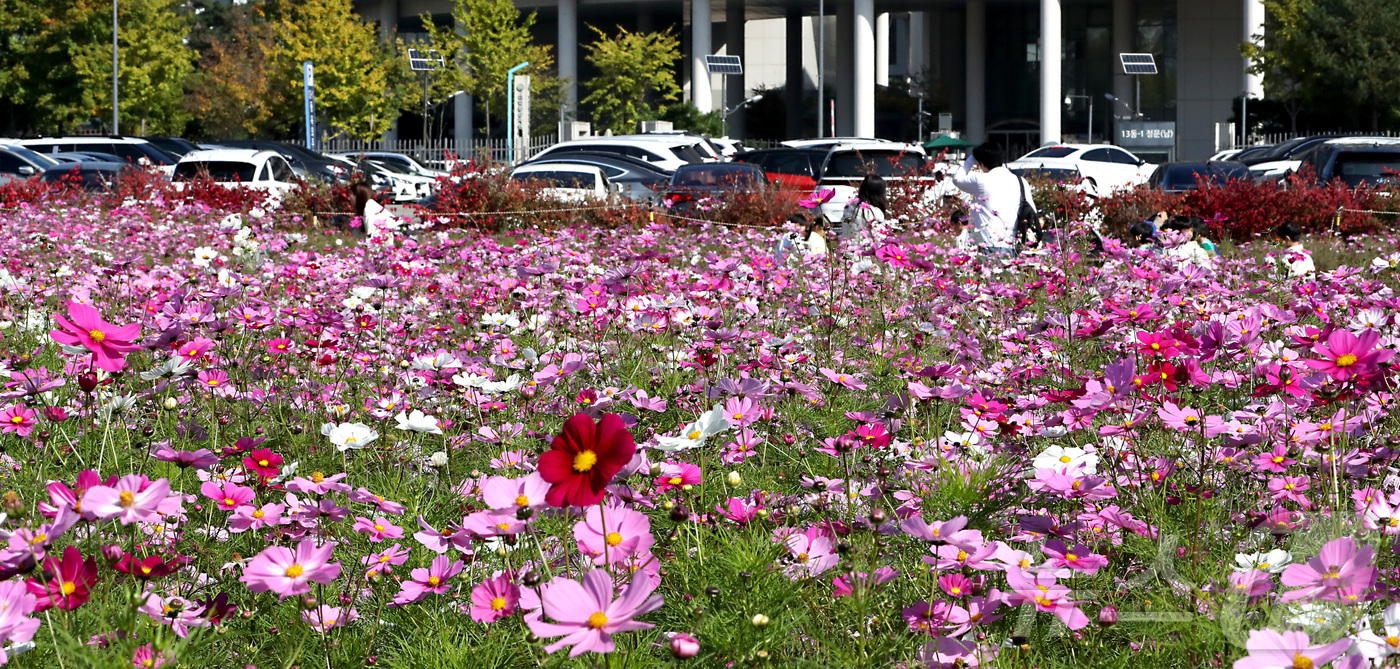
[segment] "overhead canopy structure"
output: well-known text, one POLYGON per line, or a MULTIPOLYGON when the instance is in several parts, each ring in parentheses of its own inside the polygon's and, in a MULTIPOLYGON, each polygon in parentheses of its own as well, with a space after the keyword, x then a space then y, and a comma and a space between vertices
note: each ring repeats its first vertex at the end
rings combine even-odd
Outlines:
POLYGON ((924 149, 963 149, 977 146, 977 143, 960 138, 947 135, 943 135, 926 142, 922 145, 924 149))

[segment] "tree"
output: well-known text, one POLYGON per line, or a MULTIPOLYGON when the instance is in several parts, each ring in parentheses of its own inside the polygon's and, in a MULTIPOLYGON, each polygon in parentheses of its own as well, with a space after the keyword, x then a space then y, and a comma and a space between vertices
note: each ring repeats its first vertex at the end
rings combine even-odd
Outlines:
POLYGON ((275 19, 272 24, 275 41, 268 53, 272 118, 280 120, 279 132, 295 136, 296 121, 302 117, 303 91, 302 63, 309 60, 314 66, 317 115, 322 122, 349 136, 369 140, 380 135, 390 127, 407 101, 411 81, 406 63, 398 54, 399 43, 382 43, 374 25, 362 21, 352 13, 349 0, 277 0, 271 7, 275 19))
MULTIPOLYGON (((185 83, 193 70, 194 52, 184 42, 189 27, 186 18, 174 11, 178 0, 125 0, 120 3, 119 59, 119 99, 122 128, 142 134, 182 134, 189 115, 184 105, 185 83)), ((110 118, 112 105, 111 86, 111 50, 109 40, 105 43, 81 43, 74 46, 73 64, 85 90, 93 91, 99 118, 110 118)))
POLYGON ((264 130, 272 112, 269 102, 270 88, 267 53, 271 51, 275 42, 274 30, 258 10, 231 19, 228 29, 210 37, 198 70, 191 80, 187 106, 196 119, 198 136, 214 139, 227 138, 241 139, 253 136, 264 130))
POLYGON ((630 32, 620 27, 616 36, 610 36, 593 26, 588 26, 598 37, 587 45, 587 58, 600 72, 599 76, 585 83, 590 92, 582 102, 593 105, 594 124, 598 130, 610 129, 615 133, 632 132, 640 119, 666 113, 664 104, 654 109, 647 101, 648 93, 665 103, 678 100, 681 90, 675 79, 674 66, 680 55, 678 39, 669 30, 658 33, 630 32))
POLYGON ((511 0, 454 0, 453 18, 455 26, 438 26, 425 14, 423 20, 433 46, 450 63, 446 70, 434 74, 429 100, 443 100, 457 90, 465 91, 484 107, 488 134, 491 115, 504 116, 506 101, 505 80, 509 69, 526 61, 530 65, 517 73, 531 76, 532 108, 542 108, 557 100, 561 81, 550 73, 554 62, 549 46, 533 44, 531 33, 537 17, 534 13, 522 16, 511 0))
MULTIPOLYGON (((1266 93, 1300 109, 1321 109, 1335 106, 1337 90, 1347 91, 1351 123, 1359 125, 1361 112, 1369 112, 1370 127, 1377 129, 1384 117, 1387 121, 1396 114, 1400 91, 1400 78, 1394 75, 1400 68, 1400 13, 1396 13, 1393 0, 1266 0, 1267 38, 1262 45, 1247 42, 1241 49, 1252 61, 1251 70, 1263 75, 1266 93)), ((1296 123, 1297 112, 1290 112, 1296 123)))

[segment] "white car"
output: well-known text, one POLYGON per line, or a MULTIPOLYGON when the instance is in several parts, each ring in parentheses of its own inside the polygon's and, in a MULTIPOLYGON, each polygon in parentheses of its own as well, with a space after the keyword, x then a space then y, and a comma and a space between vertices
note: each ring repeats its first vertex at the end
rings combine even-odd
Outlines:
POLYGON ((33 138, 7 141, 42 154, 82 152, 93 152, 115 155, 126 162, 151 167, 167 175, 171 174, 177 158, 161 150, 155 145, 141 138, 117 136, 65 136, 33 138))
POLYGON ((1071 144, 1058 144, 1037 149, 1006 165, 1010 169, 1063 168, 1076 168, 1085 179, 1092 182, 1098 192, 1107 194, 1117 190, 1145 184, 1157 167, 1118 147, 1109 145, 1071 144))
POLYGON ((345 158, 356 162, 363 156, 375 162, 389 166, 402 168, 411 174, 432 179, 447 176, 448 172, 428 168, 410 156, 401 153, 368 151, 370 152, 353 152, 330 154, 334 157, 345 158))
POLYGON ((404 168, 370 159, 358 160, 348 154, 331 154, 330 157, 348 167, 352 176, 356 171, 363 172, 370 180, 371 186, 378 192, 387 192, 394 202, 401 203, 414 202, 432 194, 432 189, 435 179, 409 174, 404 168))
POLYGON ((274 203, 279 202, 284 195, 296 187, 296 176, 288 162, 279 153, 249 149, 218 149, 193 151, 185 155, 174 167, 172 178, 177 189, 183 188, 184 183, 207 176, 219 185, 230 188, 245 188, 267 192, 274 203))
POLYGON ((561 157, 571 153, 606 153, 628 156, 642 160, 666 172, 673 172, 682 165, 712 161, 709 151, 699 146, 703 139, 677 134, 653 134, 606 137, 595 137, 571 140, 554 145, 531 157, 532 161, 545 156, 561 157))
MULTIPOLYGON (((818 172, 818 191, 828 189, 834 192, 832 198, 820 206, 821 213, 829 222, 841 221, 846 205, 855 197, 861 181, 869 174, 877 174, 889 181, 910 178, 904 174, 910 171, 924 171, 927 166, 927 155, 920 145, 881 141, 863 140, 844 143, 835 143, 828 151, 818 172)), ((952 183, 935 177, 916 176, 917 179, 929 181, 930 188, 926 193, 926 201, 935 202, 952 183)))
POLYGON ((570 203, 582 203, 592 200, 606 199, 612 190, 612 186, 598 166, 576 163, 548 163, 542 164, 525 165, 517 168, 511 173, 511 180, 519 182, 534 182, 543 184, 542 193, 547 197, 570 203))

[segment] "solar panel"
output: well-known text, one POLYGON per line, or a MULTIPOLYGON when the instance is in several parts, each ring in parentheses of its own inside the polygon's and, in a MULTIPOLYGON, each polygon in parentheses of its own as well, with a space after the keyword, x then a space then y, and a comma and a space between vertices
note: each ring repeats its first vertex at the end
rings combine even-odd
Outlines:
POLYGON ((1157 68, 1153 54, 1149 53, 1121 53, 1120 58, 1124 73, 1130 75, 1153 75, 1158 74, 1157 68))
POLYGON ((408 54, 411 70, 416 71, 431 71, 445 67, 445 60, 440 56, 436 50, 430 50, 425 53, 415 49, 408 49, 408 54))
POLYGON ((734 75, 743 74, 743 70, 740 56, 716 55, 706 55, 706 62, 707 69, 711 74, 734 75))

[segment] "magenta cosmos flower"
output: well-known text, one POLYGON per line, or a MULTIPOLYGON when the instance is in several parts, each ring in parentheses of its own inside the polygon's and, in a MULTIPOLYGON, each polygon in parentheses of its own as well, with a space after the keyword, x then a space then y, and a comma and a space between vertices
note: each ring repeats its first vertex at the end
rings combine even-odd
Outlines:
POLYGON ((1251 630, 1246 646, 1250 655, 1235 661, 1233 669, 1292 669, 1322 667, 1343 654, 1351 644, 1351 639, 1345 637, 1329 644, 1313 646, 1307 633, 1295 631, 1276 632, 1270 629, 1251 630))
POLYGON ((1281 581, 1285 586, 1302 588, 1285 593, 1281 600, 1285 602, 1316 598, 1332 601, 1343 601, 1343 591, 1358 588, 1365 590, 1374 585, 1377 573, 1371 563, 1374 551, 1370 546, 1358 547, 1355 541, 1349 537, 1342 537, 1324 544, 1318 555, 1306 563, 1290 565, 1281 575, 1281 581))
POLYGON ((68 319, 55 314, 54 319, 62 329, 50 331, 51 338, 62 344, 85 347, 93 353, 97 367, 109 372, 116 372, 125 368, 125 354, 141 349, 139 345, 132 343, 140 338, 140 323, 119 326, 103 320, 100 313, 93 306, 71 302, 68 308, 68 319))
POLYGON ((491 623, 514 614, 520 599, 520 588, 510 581, 509 573, 498 573, 475 587, 471 594, 472 605, 470 609, 470 615, 473 620, 482 623, 491 623))
POLYGON ((435 556, 428 569, 421 568, 412 570, 411 579, 403 582, 399 593, 394 597, 393 605, 400 606, 419 601, 431 594, 445 594, 452 586, 448 581, 463 570, 464 564, 461 560, 451 561, 444 555, 435 556))
POLYGON ((1311 368, 1327 374, 1337 381, 1344 381, 1367 376, 1374 370, 1375 366, 1392 358, 1394 353, 1388 350, 1374 348, 1380 336, 1375 330, 1368 329, 1359 336, 1348 331, 1339 329, 1332 332, 1325 343, 1314 344, 1313 351, 1320 359, 1303 361, 1311 368))
POLYGON ((0 410, 0 433, 7 433, 12 432, 16 433, 21 437, 27 436, 33 431, 36 424, 35 412, 25 407, 17 405, 0 410))
POLYGON ((296 546, 295 551, 281 546, 269 547, 253 559, 239 579, 253 592, 258 593, 271 590, 281 599, 310 592, 310 582, 329 584, 340 575, 342 565, 330 561, 335 543, 329 541, 318 547, 314 539, 304 539, 296 546))
POLYGON ((595 569, 584 575, 582 584, 561 576, 553 579, 542 592, 543 615, 554 622, 528 620, 530 630, 539 637, 565 637, 544 648, 550 653, 571 646, 570 656, 575 657, 587 652, 608 653, 615 649, 612 634, 651 628, 651 624, 633 620, 638 616, 660 608, 664 602, 661 596, 651 594, 654 588, 646 574, 637 575, 618 599, 613 600, 614 586, 612 578, 605 570, 595 569))

